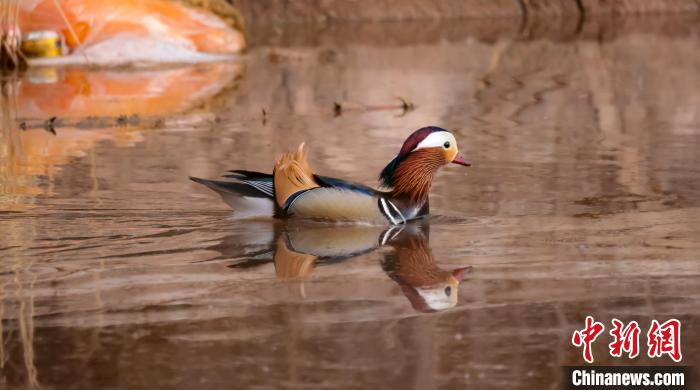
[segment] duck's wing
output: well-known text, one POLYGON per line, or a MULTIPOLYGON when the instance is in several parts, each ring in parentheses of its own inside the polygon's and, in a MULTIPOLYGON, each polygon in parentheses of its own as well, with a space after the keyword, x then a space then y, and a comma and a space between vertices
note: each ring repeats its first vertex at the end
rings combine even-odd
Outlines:
POLYGON ((274 196, 278 206, 281 210, 286 210, 291 202, 302 193, 311 189, 320 187, 315 178, 310 166, 307 161, 306 151, 304 149, 304 143, 301 143, 295 153, 290 152, 284 153, 276 163, 273 174, 274 196))
MULTIPOLYGON (((242 170, 229 170, 230 174, 223 177, 235 179, 250 186, 271 197, 274 197, 275 190, 273 180, 273 175, 261 172, 242 170)), ((314 181, 321 187, 330 187, 340 189, 360 192, 369 195, 374 195, 380 192, 375 189, 359 183, 350 182, 342 179, 320 175, 312 174, 314 181)))
POLYGON ((360 192, 371 196, 379 193, 375 189, 365 185, 357 183, 349 182, 345 180, 336 178, 318 175, 314 175, 314 177, 319 184, 323 187, 330 187, 347 190, 360 192))

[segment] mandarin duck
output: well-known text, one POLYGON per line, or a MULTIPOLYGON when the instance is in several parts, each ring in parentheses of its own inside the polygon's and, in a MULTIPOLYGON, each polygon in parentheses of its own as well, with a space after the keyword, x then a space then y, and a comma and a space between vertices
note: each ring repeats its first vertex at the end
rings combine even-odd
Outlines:
POLYGON ((379 180, 386 190, 377 190, 365 185, 353 183, 344 180, 315 174, 308 163, 303 142, 295 153, 285 153, 276 163, 272 174, 242 170, 234 170, 224 176, 236 182, 212 180, 190 177, 194 181, 202 184, 217 192, 228 205, 240 216, 272 216, 280 218, 294 217, 338 221, 360 221, 374 223, 404 224, 408 221, 426 216, 429 212, 429 192, 433 179, 439 168, 450 163, 471 166, 458 151, 456 138, 448 130, 431 126, 416 130, 404 142, 399 152, 380 173, 379 180))

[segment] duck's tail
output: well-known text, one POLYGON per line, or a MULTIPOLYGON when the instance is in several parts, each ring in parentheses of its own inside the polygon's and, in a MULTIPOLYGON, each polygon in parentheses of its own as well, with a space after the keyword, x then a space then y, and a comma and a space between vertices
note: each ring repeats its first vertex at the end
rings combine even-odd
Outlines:
MULTIPOLYGON (((265 181, 261 180, 252 183, 248 180, 237 179, 243 182, 238 182, 211 180, 194 177, 190 177, 191 181, 204 185, 218 193, 221 197, 235 212, 237 217, 246 217, 273 216, 275 211, 272 190, 271 176, 268 174, 269 189, 265 185, 265 181)), ((226 177, 234 177, 230 175, 226 177)))
POLYGON ((288 152, 282 155, 275 165, 273 176, 276 203, 281 209, 285 208, 287 201, 295 194, 307 190, 320 187, 314 177, 313 171, 307 161, 306 151, 304 149, 305 144, 301 143, 297 149, 296 153, 288 152))

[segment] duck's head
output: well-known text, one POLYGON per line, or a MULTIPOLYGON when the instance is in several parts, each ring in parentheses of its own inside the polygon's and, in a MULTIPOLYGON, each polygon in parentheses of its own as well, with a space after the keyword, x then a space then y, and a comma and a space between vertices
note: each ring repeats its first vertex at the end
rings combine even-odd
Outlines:
POLYGON ((423 150, 433 155, 442 157, 442 165, 453 163, 466 166, 472 165, 459 153, 456 140, 453 134, 442 128, 434 126, 428 127, 424 127, 415 131, 405 140, 397 157, 402 159, 407 157, 412 153, 423 150))
POLYGON ((413 187, 419 188, 427 184, 429 188, 433 176, 440 167, 452 163, 465 166, 471 166, 470 162, 465 159, 459 151, 456 140, 453 134, 443 128, 432 126, 417 129, 406 139, 397 155, 382 171, 379 178, 383 185, 390 187, 403 187, 407 190, 413 187))

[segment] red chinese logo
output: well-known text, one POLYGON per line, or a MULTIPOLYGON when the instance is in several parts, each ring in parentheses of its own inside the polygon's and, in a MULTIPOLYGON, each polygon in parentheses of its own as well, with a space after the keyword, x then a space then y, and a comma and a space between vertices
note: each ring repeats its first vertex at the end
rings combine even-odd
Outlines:
POLYGON ((660 325, 657 320, 652 320, 650 328, 647 334, 648 357, 660 357, 664 354, 668 354, 675 362, 680 362, 682 358, 680 347, 680 336, 681 322, 675 319, 671 319, 660 325))
POLYGON ((614 357, 620 357, 623 351, 628 353, 628 358, 635 358, 639 353, 639 337, 640 329, 638 323, 635 321, 631 321, 628 325, 623 328, 623 323, 617 319, 613 319, 612 323, 614 327, 609 333, 615 340, 609 344, 610 354, 614 357))
MULTIPOLYGON (((648 348, 647 355, 651 358, 658 358, 666 354, 676 362, 680 362, 682 358, 680 342, 681 338, 681 322, 676 319, 671 319, 661 324, 656 320, 652 320, 647 335, 647 344, 648 348)), ((636 321, 631 321, 626 325, 618 319, 612 319, 613 328, 609 332, 613 339, 611 343, 608 344, 610 355, 614 357, 621 357, 625 352, 630 359, 636 358, 640 352, 639 342, 640 326, 636 321)), ((586 362, 593 363, 592 345, 605 328, 603 324, 594 320, 592 316, 586 316, 584 329, 574 331, 572 338, 572 344, 577 347, 583 347, 583 357, 586 362)))
POLYGON ((575 331, 572 337, 572 341, 573 345, 579 347, 583 346, 583 356, 587 363, 594 363, 591 347, 591 345, 602 332, 603 332, 604 328, 603 324, 594 320, 592 316, 587 316, 585 321, 586 327, 582 330, 575 331))

